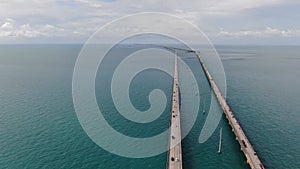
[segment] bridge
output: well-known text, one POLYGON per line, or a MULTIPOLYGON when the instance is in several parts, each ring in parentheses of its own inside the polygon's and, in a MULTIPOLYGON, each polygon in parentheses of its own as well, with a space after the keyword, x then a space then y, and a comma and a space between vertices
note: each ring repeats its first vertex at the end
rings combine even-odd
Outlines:
POLYGON ((216 83, 215 83, 204 62, 200 55, 200 52, 189 50, 176 48, 164 47, 166 49, 175 51, 174 73, 173 84, 172 108, 170 115, 170 127, 169 144, 169 148, 167 165, 167 169, 182 169, 182 156, 181 139, 180 116, 180 108, 178 74, 178 57, 176 51, 179 50, 183 50, 187 52, 191 52, 195 53, 202 68, 211 87, 232 129, 232 130, 236 137, 236 139, 240 145, 241 149, 243 152, 251 169, 264 169, 264 167, 253 147, 245 134, 238 121, 235 117, 233 113, 218 87, 216 83))
POLYGON ((170 120, 170 126, 169 145, 168 160, 167 165, 167 169, 182 169, 182 156, 181 141, 181 137, 180 116, 180 106, 179 93, 178 72, 178 58, 176 52, 175 52, 174 73, 173 84, 172 105, 172 109, 170 115, 171 115, 170 120))

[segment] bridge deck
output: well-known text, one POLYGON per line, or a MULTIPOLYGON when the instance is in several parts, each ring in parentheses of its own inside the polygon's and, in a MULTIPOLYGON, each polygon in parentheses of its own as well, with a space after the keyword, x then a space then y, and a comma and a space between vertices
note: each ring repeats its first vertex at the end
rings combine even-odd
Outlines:
POLYGON ((180 120, 179 93, 178 75, 177 62, 177 55, 175 52, 174 76, 173 88, 172 99, 172 109, 170 115, 171 115, 170 120, 170 126, 169 147, 168 158, 167 167, 169 169, 182 169, 182 159, 181 138, 181 133, 180 120))

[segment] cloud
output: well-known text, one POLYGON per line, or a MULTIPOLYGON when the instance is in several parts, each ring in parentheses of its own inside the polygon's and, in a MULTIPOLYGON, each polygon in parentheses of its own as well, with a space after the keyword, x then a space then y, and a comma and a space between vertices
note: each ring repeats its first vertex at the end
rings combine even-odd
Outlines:
POLYGON ((2 0, 0 7, 0 40, 5 41, 5 38, 33 38, 46 37, 50 38, 59 37, 67 39, 86 39, 100 27, 109 22, 122 16, 139 12, 164 12, 176 15, 185 19, 196 25, 209 31, 213 34, 218 34, 218 37, 259 36, 263 34, 272 34, 271 32, 276 35, 280 34, 281 37, 288 37, 298 35, 297 30, 284 30, 279 34, 280 30, 270 30, 256 31, 251 30, 232 32, 231 30, 219 32, 218 28, 222 27, 217 24, 212 26, 208 23, 213 23, 215 19, 221 19, 229 25, 233 18, 239 16, 243 15, 253 9, 278 6, 291 3, 296 1, 290 0, 225 0, 221 1, 217 0, 203 0, 199 1, 195 0, 182 1, 166 0, 152 0, 142 2, 139 0, 120 0, 116 1, 102 0, 76 0, 72 1, 64 0, 28 0, 24 1, 16 0, 2 0))
POLYGON ((300 37, 300 29, 286 30, 282 30, 275 28, 268 27, 262 30, 247 30, 232 32, 221 30, 217 35, 217 37, 226 38, 243 38, 247 37, 254 38, 261 38, 280 37, 300 37))
POLYGON ((7 18, 4 23, 0 26, 0 29, 5 29, 3 30, 8 29, 12 29, 13 28, 13 24, 15 21, 13 19, 9 18, 7 18))
POLYGON ((5 22, 1 25, 0 30, 0 38, 26 38, 45 37, 62 37, 68 34, 68 31, 67 31, 63 28, 56 27, 52 25, 47 24, 45 25, 39 25, 31 26, 29 23, 18 26, 16 24, 15 20, 8 18, 7 18, 5 22))
POLYGON ((103 6, 101 2, 93 0, 75 0, 75 2, 81 3, 88 6, 95 8, 101 8, 103 6))
POLYGON ((142 4, 140 0, 121 0, 105 5, 105 7, 109 7, 113 9, 118 9, 118 12, 123 12, 128 13, 128 12, 151 11, 166 12, 175 14, 178 13, 197 13, 197 15, 208 16, 215 16, 219 17, 222 16, 241 15, 242 12, 252 9, 277 6, 283 4, 287 4, 295 1, 291 0, 221 0, 223 1, 217 0, 201 0, 199 1, 195 0, 193 1, 189 0, 185 1, 163 0, 165 1, 159 0, 145 1, 144 0, 142 4), (134 5, 127 5, 129 4, 136 4, 134 5))
POLYGON ((208 15, 217 16, 239 15, 243 12, 248 10, 251 9, 266 7, 276 6, 284 3, 288 3, 290 1, 288 0, 240 0, 227 0, 221 1, 217 0, 213 0, 209 2, 211 3, 206 3, 204 8, 203 9, 203 13, 208 15))

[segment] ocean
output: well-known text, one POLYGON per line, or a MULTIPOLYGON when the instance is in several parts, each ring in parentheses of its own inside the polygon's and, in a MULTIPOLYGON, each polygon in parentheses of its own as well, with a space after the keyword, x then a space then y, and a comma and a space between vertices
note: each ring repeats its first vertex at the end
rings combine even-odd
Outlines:
MULTIPOLYGON (((126 158, 111 153, 100 147, 89 138, 80 125, 74 107, 72 97, 72 76, 76 60, 83 45, 0 45, 0 168, 6 169, 31 168, 89 168, 112 169, 128 168, 132 169, 161 168, 166 168, 167 152, 149 158, 126 158)), ((299 100, 300 94, 300 48, 296 46, 216 46, 225 70, 227 82, 227 100, 245 132, 265 167, 273 169, 295 169, 300 167, 300 104, 299 100)), ((172 86, 172 78, 166 74, 156 70, 151 70, 138 75, 131 84, 130 92, 130 100, 137 110, 146 111, 150 106, 147 98, 151 90, 159 88, 166 93, 167 105, 160 117, 151 123, 141 124, 129 122, 119 114, 110 98, 107 86, 114 67, 111 62, 107 60, 101 75, 97 75, 95 83, 97 100, 100 108, 105 109, 104 117, 115 130, 131 137, 149 137, 160 133, 168 128, 172 86)), ((203 109, 209 109, 209 101, 199 104, 199 112, 195 124, 188 135, 182 140, 183 154, 183 167, 190 169, 240 169, 249 168, 245 158, 226 119, 223 115, 218 127, 210 138, 204 144, 199 144, 198 138, 207 114, 202 114, 203 109), (223 130, 222 145, 222 153, 218 155, 219 131, 220 126, 223 130)), ((198 70, 197 81, 201 86, 200 93, 210 92, 208 84, 196 59, 190 54, 181 53, 183 57, 193 70, 198 70)), ((139 48, 140 46, 131 45, 122 47, 115 55, 119 55, 139 48)), ((210 100, 209 96, 203 96, 206 100, 210 100)))

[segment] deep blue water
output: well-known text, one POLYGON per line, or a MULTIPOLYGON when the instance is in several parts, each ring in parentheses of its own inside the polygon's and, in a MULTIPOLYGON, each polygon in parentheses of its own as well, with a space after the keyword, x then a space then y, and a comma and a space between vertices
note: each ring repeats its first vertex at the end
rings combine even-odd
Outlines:
MULTIPOLYGON (((82 46, 78 45, 1 45, 0 50, 0 168, 101 168, 106 169, 133 168, 165 168, 166 164, 167 152, 153 157, 138 159, 121 157, 105 151, 90 140, 81 127, 77 118, 72 101, 72 75, 76 59, 82 46)), ((288 46, 284 47, 276 46, 216 46, 221 57, 227 78, 227 99, 235 114, 266 168, 285 169, 294 169, 300 167, 300 122, 300 103, 298 97, 300 97, 300 51, 299 47, 288 46)), ((249 168, 224 116, 219 125, 223 130, 222 154, 217 154, 219 136, 218 129, 205 144, 198 144, 198 136, 207 115, 202 115, 203 105, 199 105, 200 111, 195 125, 190 133, 183 141, 183 162, 185 168, 226 168, 230 169, 249 168)), ((170 104, 172 79, 163 73, 154 70, 137 77, 132 85, 131 101, 137 109, 146 110, 149 106, 146 97, 153 88, 159 88, 165 91, 170 104)), ((146 125, 129 124, 122 119, 114 109, 112 105, 108 99, 101 107, 112 113, 105 116, 115 129, 125 134, 136 137, 144 137, 162 132, 169 126, 168 111, 171 107, 167 106, 162 116, 154 122, 146 125)), ((209 91, 209 87, 196 60, 187 56, 187 61, 194 70, 199 70, 199 77, 198 81, 202 86, 201 91, 209 91)), ((100 85, 101 81, 105 81, 105 73, 103 78, 99 78, 96 82, 97 100, 107 99, 106 92, 100 85)), ((132 50, 131 47, 122 50, 132 50)))

